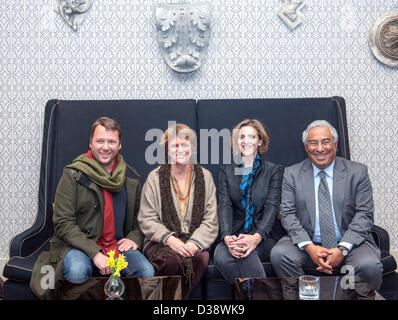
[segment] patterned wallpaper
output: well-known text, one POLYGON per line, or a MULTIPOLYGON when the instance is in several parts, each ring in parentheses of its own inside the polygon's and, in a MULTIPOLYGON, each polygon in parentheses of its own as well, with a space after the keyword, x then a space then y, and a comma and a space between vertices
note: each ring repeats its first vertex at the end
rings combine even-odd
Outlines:
POLYGON ((397 0, 307 0, 308 6, 303 10, 305 22, 292 32, 277 16, 276 10, 285 1, 279 0, 210 0, 212 16, 210 42, 202 67, 194 73, 186 75, 176 74, 167 67, 160 53, 157 41, 155 21, 155 0, 95 0, 93 7, 78 32, 74 32, 52 9, 52 0, 0 0, 0 258, 7 258, 10 238, 33 224, 36 215, 43 114, 46 101, 51 98, 82 99, 268 98, 342 96, 346 99, 352 158, 368 164, 374 191, 376 223, 389 231, 393 249, 398 250, 398 122, 398 70, 383 65, 374 58, 368 46, 368 30, 378 16, 398 9, 397 0))

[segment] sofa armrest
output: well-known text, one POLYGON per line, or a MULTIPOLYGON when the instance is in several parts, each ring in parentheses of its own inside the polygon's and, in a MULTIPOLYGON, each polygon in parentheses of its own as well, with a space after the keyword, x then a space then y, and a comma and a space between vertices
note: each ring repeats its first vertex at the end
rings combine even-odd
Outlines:
POLYGON ((380 250, 388 252, 390 251, 390 240, 388 232, 382 228, 376 225, 373 225, 373 227, 371 231, 373 237, 377 245, 380 249, 380 250))
POLYGON ((39 213, 34 223, 31 227, 24 231, 14 236, 10 242, 9 253, 10 258, 17 256, 24 257, 31 255, 34 252, 45 242, 51 237, 53 233, 53 229, 52 222, 49 222, 48 219, 44 219, 44 214, 39 213))

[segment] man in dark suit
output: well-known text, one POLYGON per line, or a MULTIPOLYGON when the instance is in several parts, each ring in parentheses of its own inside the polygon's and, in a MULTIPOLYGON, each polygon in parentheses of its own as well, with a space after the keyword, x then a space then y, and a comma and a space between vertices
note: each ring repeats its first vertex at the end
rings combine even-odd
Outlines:
POLYGON ((271 261, 275 270, 279 277, 297 277, 304 274, 304 268, 315 268, 319 271, 331 275, 334 269, 338 270, 343 266, 352 266, 354 274, 367 283, 370 289, 378 290, 382 279, 382 265, 380 261, 380 252, 373 240, 371 233, 374 218, 373 214, 374 208, 372 194, 372 189, 366 166, 362 164, 344 159, 336 156, 338 136, 335 128, 326 121, 318 120, 310 124, 303 133, 303 141, 308 158, 301 162, 285 169, 282 188, 281 221, 288 234, 279 241, 271 251, 271 261))

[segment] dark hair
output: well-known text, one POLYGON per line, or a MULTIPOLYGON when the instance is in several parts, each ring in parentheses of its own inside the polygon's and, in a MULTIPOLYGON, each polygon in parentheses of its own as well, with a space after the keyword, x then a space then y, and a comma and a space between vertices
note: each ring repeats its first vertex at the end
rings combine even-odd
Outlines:
POLYGON ((90 141, 92 140, 96 127, 100 125, 104 127, 107 130, 117 131, 118 132, 119 142, 121 143, 122 134, 120 126, 118 123, 118 122, 111 118, 107 117, 101 117, 95 121, 92 125, 91 128, 91 132, 90 141))

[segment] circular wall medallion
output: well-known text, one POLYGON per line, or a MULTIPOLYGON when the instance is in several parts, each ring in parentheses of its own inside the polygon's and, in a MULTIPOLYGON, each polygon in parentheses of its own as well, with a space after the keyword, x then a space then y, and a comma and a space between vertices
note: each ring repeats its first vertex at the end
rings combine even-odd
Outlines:
POLYGON ((395 12, 378 18, 372 26, 370 30, 369 37, 369 44, 373 54, 379 61, 387 65, 394 67, 398 67, 398 12, 395 12))

